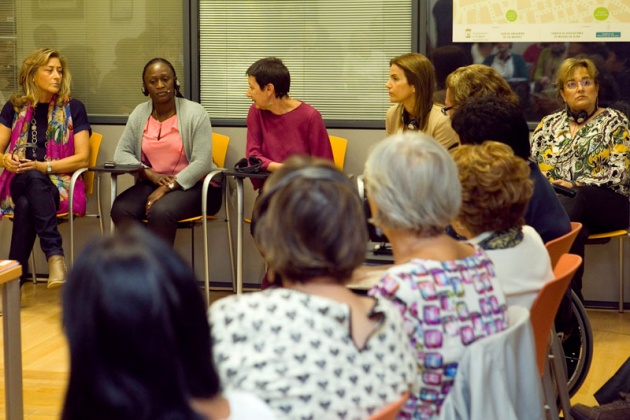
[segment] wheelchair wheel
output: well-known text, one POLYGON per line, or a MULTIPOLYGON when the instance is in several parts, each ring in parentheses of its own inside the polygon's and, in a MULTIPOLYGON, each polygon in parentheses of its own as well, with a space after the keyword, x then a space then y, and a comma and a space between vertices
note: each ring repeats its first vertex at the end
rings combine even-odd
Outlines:
POLYGON ((588 373, 592 359, 593 349, 593 341, 591 325, 585 310, 577 295, 572 291, 572 300, 571 304, 572 314, 571 324, 573 328, 561 338, 566 363, 569 395, 573 396, 583 383, 588 373))

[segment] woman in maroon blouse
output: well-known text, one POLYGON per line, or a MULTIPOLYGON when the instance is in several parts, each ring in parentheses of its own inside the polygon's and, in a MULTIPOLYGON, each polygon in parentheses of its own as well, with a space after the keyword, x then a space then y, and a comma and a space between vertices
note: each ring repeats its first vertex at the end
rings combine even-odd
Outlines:
MULTIPOLYGON (((333 160, 333 156, 328 134, 320 113, 313 107, 289 96, 290 76, 288 69, 279 58, 269 57, 258 60, 248 68, 247 73, 249 86, 246 94, 253 102, 247 117, 247 143, 246 152, 247 156, 255 156, 261 160, 263 169, 272 172, 279 168, 285 159, 293 155, 303 154, 333 160)), ((254 182, 254 188, 259 188, 261 184, 254 182)))

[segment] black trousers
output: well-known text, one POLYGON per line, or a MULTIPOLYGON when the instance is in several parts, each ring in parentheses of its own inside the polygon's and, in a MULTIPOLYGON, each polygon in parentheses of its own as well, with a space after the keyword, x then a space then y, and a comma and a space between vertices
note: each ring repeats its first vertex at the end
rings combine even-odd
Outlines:
MULTIPOLYGON (((562 195, 558 196, 566 211, 571 221, 580 222, 584 226, 576 238, 570 252, 579 255, 583 258, 588 235, 627 228, 629 224, 629 198, 604 187, 584 186, 578 186, 576 196, 572 198, 562 195)), ((584 267, 584 262, 576 273, 570 286, 583 301, 581 290, 584 267)))
MULTIPOLYGON (((59 207, 59 192, 48 176, 37 171, 33 170, 15 176, 11 183, 10 189, 12 198, 15 204, 13 225, 9 258, 20 262, 26 272, 29 257, 34 245, 35 239, 39 236, 41 248, 47 259, 55 255, 64 255, 62 244, 62 238, 58 230, 56 213, 59 207)), ((19 282, 24 283, 24 275, 19 282)))
MULTIPOLYGON (((124 229, 132 224, 140 224, 146 219, 148 228, 172 246, 175 239, 178 220, 199 216, 201 212, 202 183, 200 182, 187 190, 178 189, 168 193, 152 205, 147 214, 146 209, 146 203, 149 196, 158 186, 146 180, 141 180, 118 196, 114 202, 111 211, 111 218, 118 229, 124 229)), ((208 215, 216 214, 221 206, 221 188, 211 186, 208 191, 208 215)))
POLYGON ((594 395, 594 396, 600 405, 607 404, 620 399, 619 392, 630 393, 630 357, 624 363, 614 375, 614 376, 607 381, 594 395))

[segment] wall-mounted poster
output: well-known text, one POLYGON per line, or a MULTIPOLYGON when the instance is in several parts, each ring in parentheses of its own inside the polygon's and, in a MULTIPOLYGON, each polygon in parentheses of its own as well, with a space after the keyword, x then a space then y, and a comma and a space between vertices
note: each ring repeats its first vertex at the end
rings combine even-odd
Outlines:
POLYGON ((553 0, 453 0, 453 42, 499 42, 503 41, 520 42, 596 42, 630 41, 630 0, 583 0, 577 1, 553 0))

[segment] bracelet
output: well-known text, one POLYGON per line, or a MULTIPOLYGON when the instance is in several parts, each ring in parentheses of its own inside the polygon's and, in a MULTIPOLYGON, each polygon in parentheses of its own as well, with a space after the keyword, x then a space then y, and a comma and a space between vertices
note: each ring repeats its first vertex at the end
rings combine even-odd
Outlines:
POLYGON ((8 154, 3 154, 2 163, 3 161, 3 165, 6 169, 7 165, 6 162, 6 156, 7 158, 8 154))

